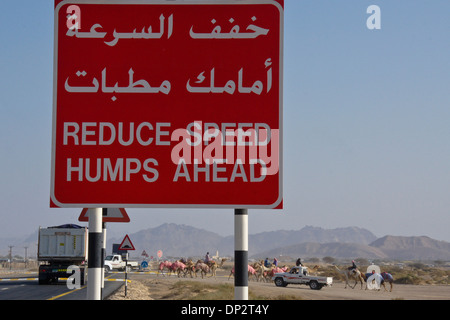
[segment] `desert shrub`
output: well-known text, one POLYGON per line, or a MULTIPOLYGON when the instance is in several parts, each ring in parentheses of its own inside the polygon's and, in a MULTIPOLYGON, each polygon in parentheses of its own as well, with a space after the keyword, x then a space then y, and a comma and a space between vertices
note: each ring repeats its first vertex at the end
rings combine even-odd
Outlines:
POLYGON ((415 275, 411 274, 406 274, 396 279, 394 276, 394 283, 401 284, 410 284, 417 285, 421 283, 421 278, 415 275))

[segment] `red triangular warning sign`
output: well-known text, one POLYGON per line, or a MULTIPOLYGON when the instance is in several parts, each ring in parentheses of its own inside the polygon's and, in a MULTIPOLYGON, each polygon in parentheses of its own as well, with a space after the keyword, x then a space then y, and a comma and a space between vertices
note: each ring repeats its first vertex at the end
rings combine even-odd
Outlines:
POLYGON ((131 241, 128 235, 126 235, 123 240, 118 249, 121 250, 135 250, 134 246, 131 241))
MULTIPOLYGON (((130 222, 130 219, 125 209, 121 208, 103 208, 103 222, 130 222)), ((80 221, 89 221, 88 212, 88 208, 84 208, 81 213, 78 219, 80 221)))

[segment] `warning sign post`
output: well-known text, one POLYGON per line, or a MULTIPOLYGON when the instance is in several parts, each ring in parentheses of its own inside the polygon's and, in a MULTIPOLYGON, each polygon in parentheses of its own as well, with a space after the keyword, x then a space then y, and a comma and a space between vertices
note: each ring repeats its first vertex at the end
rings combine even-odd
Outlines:
POLYGON ((130 239, 128 235, 126 235, 120 245, 118 249, 119 250, 124 250, 126 251, 125 258, 125 296, 127 296, 127 285, 128 279, 127 281, 128 269, 128 257, 129 259, 128 251, 131 250, 135 250, 135 248, 130 239))
POLYGON ((119 250, 135 250, 135 248, 130 239, 128 235, 126 235, 120 245, 118 249, 119 250))

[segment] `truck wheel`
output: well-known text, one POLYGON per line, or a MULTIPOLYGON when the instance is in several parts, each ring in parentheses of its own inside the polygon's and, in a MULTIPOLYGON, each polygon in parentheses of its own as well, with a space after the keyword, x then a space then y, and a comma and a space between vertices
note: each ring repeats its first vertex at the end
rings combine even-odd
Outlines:
POLYGON ((313 280, 311 281, 310 281, 309 285, 312 290, 320 290, 322 287, 322 285, 317 282, 318 281, 313 280))
POLYGON ((104 272, 107 273, 108 273, 112 270, 111 269, 109 266, 105 266, 104 268, 104 272))
POLYGON ((45 277, 41 277, 41 275, 38 279, 38 284, 40 285, 49 284, 49 279, 45 277))
POLYGON ((286 287, 287 285, 287 283, 282 279, 284 278, 278 277, 274 280, 276 286, 281 287, 286 287))
POLYGON ((85 285, 85 269, 81 269, 80 272, 81 270, 80 275, 80 285, 83 286, 85 285))

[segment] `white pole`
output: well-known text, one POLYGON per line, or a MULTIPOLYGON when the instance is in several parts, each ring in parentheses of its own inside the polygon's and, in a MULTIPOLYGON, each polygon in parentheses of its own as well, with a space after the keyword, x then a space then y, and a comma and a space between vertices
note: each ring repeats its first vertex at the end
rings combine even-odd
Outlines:
POLYGON ((248 209, 235 209, 235 300, 248 300, 248 209))
MULTIPOLYGON (((106 223, 103 222, 102 225, 102 231, 103 237, 102 248, 101 259, 102 257, 101 264, 101 271, 102 277, 101 281, 102 295, 103 297, 104 281, 104 277, 105 279, 104 272, 104 262, 106 254, 106 223)), ((103 214, 101 215, 104 215, 104 211, 108 209, 103 209, 103 214)))
POLYGON ((88 275, 87 296, 87 300, 101 300, 101 288, 102 274, 101 261, 103 236, 102 227, 102 208, 96 208, 94 209, 89 209, 89 223, 88 256, 88 275))
POLYGON ((128 279, 127 281, 128 276, 127 278, 128 272, 128 252, 127 250, 125 257, 125 297, 127 297, 127 285, 128 279))

